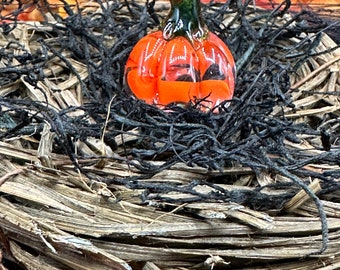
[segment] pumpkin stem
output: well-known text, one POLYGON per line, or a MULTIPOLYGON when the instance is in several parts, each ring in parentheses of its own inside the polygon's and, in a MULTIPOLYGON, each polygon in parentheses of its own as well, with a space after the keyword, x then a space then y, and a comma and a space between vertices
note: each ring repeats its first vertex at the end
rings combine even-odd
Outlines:
POLYGON ((208 31, 202 18, 201 13, 200 0, 170 0, 171 4, 171 9, 169 14, 165 22, 163 29, 163 37, 165 40, 169 40, 177 36, 184 36, 188 38, 192 43, 197 40, 201 41, 203 39, 207 36, 208 31))

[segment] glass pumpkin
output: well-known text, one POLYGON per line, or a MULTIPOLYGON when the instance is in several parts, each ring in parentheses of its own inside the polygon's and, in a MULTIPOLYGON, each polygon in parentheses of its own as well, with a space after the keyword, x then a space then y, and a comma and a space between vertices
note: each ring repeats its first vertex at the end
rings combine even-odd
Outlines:
POLYGON ((143 100, 148 104, 165 105, 173 103, 199 103, 203 110, 208 110, 233 97, 236 72, 234 59, 226 44, 206 27, 200 15, 200 0, 171 0, 171 10, 162 30, 148 34, 137 43, 130 54, 125 69, 125 83, 129 91, 137 98, 143 100))

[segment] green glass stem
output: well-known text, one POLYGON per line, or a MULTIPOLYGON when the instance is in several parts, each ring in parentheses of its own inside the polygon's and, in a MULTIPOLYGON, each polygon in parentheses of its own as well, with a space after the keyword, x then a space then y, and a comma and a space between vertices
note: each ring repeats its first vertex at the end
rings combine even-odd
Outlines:
POLYGON ((165 40, 169 40, 177 36, 184 36, 193 42, 197 40, 200 41, 206 37, 208 30, 201 16, 200 0, 170 0, 171 4, 171 9, 169 14, 165 22, 163 29, 163 36, 165 40))

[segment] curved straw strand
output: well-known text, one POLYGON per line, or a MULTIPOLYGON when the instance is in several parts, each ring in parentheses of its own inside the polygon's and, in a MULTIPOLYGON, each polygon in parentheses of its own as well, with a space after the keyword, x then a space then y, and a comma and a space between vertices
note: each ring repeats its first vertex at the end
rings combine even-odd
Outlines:
POLYGON ((296 90, 298 88, 306 82, 312 78, 318 73, 322 71, 329 66, 336 62, 340 60, 340 55, 338 55, 338 56, 322 65, 309 74, 305 77, 293 85, 292 85, 290 89, 292 90, 296 90))

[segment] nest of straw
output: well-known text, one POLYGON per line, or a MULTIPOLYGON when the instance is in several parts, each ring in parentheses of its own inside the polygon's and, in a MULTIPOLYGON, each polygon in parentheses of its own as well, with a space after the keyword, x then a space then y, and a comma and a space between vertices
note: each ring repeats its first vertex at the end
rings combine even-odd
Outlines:
MULTIPOLYGON (((147 32, 157 28, 168 7, 167 2, 113 2, 88 3, 82 12, 75 13, 64 19, 52 15, 45 23, 15 22, 1 25, 0 98, 0 229, 2 269, 167 269, 336 269, 340 264, 340 194, 339 137, 340 47, 325 32, 324 19, 310 24, 312 16, 307 12, 291 15, 284 10, 266 11, 244 4, 212 4, 204 7, 204 15, 210 29, 219 35, 231 47, 237 61, 238 77, 235 98, 217 114, 199 112, 193 103, 186 108, 172 105, 165 111, 129 97, 124 90, 123 81, 124 64, 133 45, 147 32)), ((333 21, 326 29, 332 29, 333 21)))

